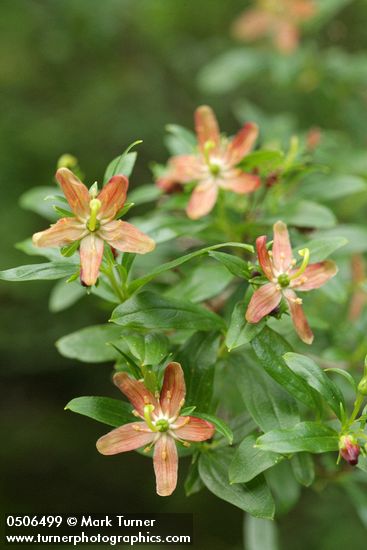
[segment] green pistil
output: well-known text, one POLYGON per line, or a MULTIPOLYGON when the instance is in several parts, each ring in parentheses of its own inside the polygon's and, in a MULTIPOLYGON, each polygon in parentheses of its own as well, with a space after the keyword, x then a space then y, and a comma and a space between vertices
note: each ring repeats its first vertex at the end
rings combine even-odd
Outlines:
POLYGON ((286 274, 282 274, 280 275, 279 275, 277 280, 278 280, 279 285, 283 288, 285 288, 289 286, 290 282, 290 277, 286 274))
POLYGON ((87 227, 89 231, 93 232, 99 229, 100 225, 100 223, 97 219, 98 212, 100 211, 101 206, 101 202, 98 198, 94 198, 90 201, 89 205, 91 211, 89 219, 87 223, 87 227))
POLYGON ((209 155, 210 157, 210 151, 215 147, 215 143, 211 140, 209 140, 205 142, 204 149, 204 157, 206 162, 210 167, 210 160, 209 155))
POLYGON ((310 259, 310 252, 308 248, 304 248, 306 249, 299 250, 298 253, 303 259, 302 263, 300 267, 297 271, 297 272, 293 274, 290 278, 290 280, 292 280, 296 279, 302 275, 306 269, 310 259))
POLYGON ((169 430, 169 423, 168 421, 164 419, 161 419, 156 422, 156 428, 161 432, 165 432, 169 430))
POLYGON ((217 164, 210 164, 209 162, 209 168, 212 175, 217 176, 220 172, 220 166, 217 164))
POLYGON ((154 410, 154 406, 152 404, 148 404, 144 406, 144 418, 146 422, 151 431, 155 432, 160 431, 153 423, 151 417, 151 415, 154 410))

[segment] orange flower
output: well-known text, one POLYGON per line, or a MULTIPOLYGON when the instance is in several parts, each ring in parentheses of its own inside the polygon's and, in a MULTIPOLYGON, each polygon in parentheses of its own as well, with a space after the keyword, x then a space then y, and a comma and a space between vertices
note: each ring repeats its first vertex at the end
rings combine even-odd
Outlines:
POLYGON ((177 440, 187 446, 186 441, 203 441, 211 438, 215 430, 213 425, 205 420, 191 416, 178 416, 183 405, 186 392, 184 377, 181 365, 173 362, 166 366, 161 394, 154 395, 144 386, 143 382, 130 378, 127 373, 121 372, 114 375, 114 382, 130 401, 134 407, 135 416, 140 417, 142 421, 126 424, 112 431, 97 441, 97 448, 100 453, 106 455, 112 455, 136 449, 148 445, 145 450, 149 451, 154 445, 154 465, 157 493, 161 496, 170 496, 175 489, 177 483, 178 457, 176 445, 177 440))
POLYGON ((33 235, 33 242, 36 247, 62 247, 80 240, 81 280, 87 287, 96 284, 103 256, 105 242, 115 249, 124 252, 144 254, 151 251, 156 247, 153 240, 129 223, 114 219, 125 203, 128 186, 128 180, 125 176, 119 175, 113 176, 98 194, 88 191, 87 187, 67 168, 60 168, 56 173, 56 178, 60 185, 70 206, 74 216, 62 218, 46 230, 33 235))
POLYGON ((157 181, 157 185, 166 191, 170 191, 177 183, 185 184, 196 180, 197 184, 191 196, 187 210, 187 215, 192 219, 198 219, 209 213, 213 208, 217 200, 219 189, 229 190, 239 194, 246 194, 254 191, 260 186, 260 178, 252 174, 245 173, 236 166, 251 150, 256 140, 258 133, 257 125, 250 123, 245 124, 231 141, 221 139, 220 133, 216 117, 211 108, 207 106, 200 106, 195 113, 195 123, 199 149, 197 154, 173 156, 169 161, 167 173, 157 181))
POLYGON ((313 17, 316 11, 316 6, 312 0, 257 0, 258 7, 247 10, 233 23, 233 33, 236 38, 246 41, 252 41, 265 36, 270 36, 276 48, 283 53, 291 53, 297 48, 299 41, 299 27, 301 23, 313 17))
POLYGON ((272 251, 268 252, 266 245, 266 236, 259 237, 256 241, 258 259, 265 276, 270 282, 255 291, 250 301, 246 314, 246 320, 250 323, 257 323, 279 305, 282 297, 286 299, 296 331, 301 339, 307 344, 311 344, 313 340, 313 334, 309 326, 302 307, 302 301, 293 290, 302 291, 309 291, 320 287, 337 273, 337 267, 334 262, 329 260, 309 265, 309 252, 308 248, 298 251, 303 258, 302 266, 295 268, 296 260, 293 259, 287 226, 279 220, 274 226, 274 240, 272 251))

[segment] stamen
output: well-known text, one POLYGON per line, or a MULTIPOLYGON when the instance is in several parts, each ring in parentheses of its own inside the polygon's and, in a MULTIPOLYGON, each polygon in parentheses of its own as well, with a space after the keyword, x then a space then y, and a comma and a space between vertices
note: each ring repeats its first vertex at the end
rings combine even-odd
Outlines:
POLYGON ((303 259, 302 263, 300 267, 290 278, 290 280, 292 280, 296 279, 302 275, 307 267, 308 264, 310 259, 310 252, 308 248, 304 248, 306 249, 299 250, 298 253, 303 259))
POLYGON ((294 301, 296 304, 301 305, 303 302, 304 301, 300 298, 296 298, 294 301))
POLYGON ((169 400, 171 400, 172 395, 170 390, 167 390, 166 394, 166 398, 169 400))
POLYGON ((133 429, 136 431, 142 431, 140 426, 134 425, 133 424, 133 429))
POLYGON ((164 460, 164 462, 167 458, 167 454, 166 450, 163 450, 161 454, 162 460, 164 460))
POLYGON ((132 412, 132 414, 136 417, 140 417, 140 416, 137 410, 133 409, 132 412))

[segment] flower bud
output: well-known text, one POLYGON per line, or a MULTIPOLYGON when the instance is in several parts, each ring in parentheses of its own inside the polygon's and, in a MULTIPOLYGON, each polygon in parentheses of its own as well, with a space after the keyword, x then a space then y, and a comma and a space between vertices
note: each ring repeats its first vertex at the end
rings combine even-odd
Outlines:
POLYGON ((366 396, 367 396, 367 376, 364 376, 360 381, 358 385, 358 391, 361 395, 366 396))
POLYGON ((358 463, 358 459, 360 452, 360 448, 358 444, 356 439, 351 435, 340 436, 339 443, 339 448, 340 454, 346 462, 347 462, 351 465, 355 465, 358 463))

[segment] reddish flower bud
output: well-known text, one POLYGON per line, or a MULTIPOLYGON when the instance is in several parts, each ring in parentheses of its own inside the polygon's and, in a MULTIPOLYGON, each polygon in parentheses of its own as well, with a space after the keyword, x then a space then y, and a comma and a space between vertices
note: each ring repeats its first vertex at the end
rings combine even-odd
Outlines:
POLYGON ((346 462, 347 462, 351 465, 357 465, 360 452, 360 448, 358 444, 356 439, 351 435, 347 435, 345 436, 341 436, 339 442, 339 448, 340 454, 346 462))

